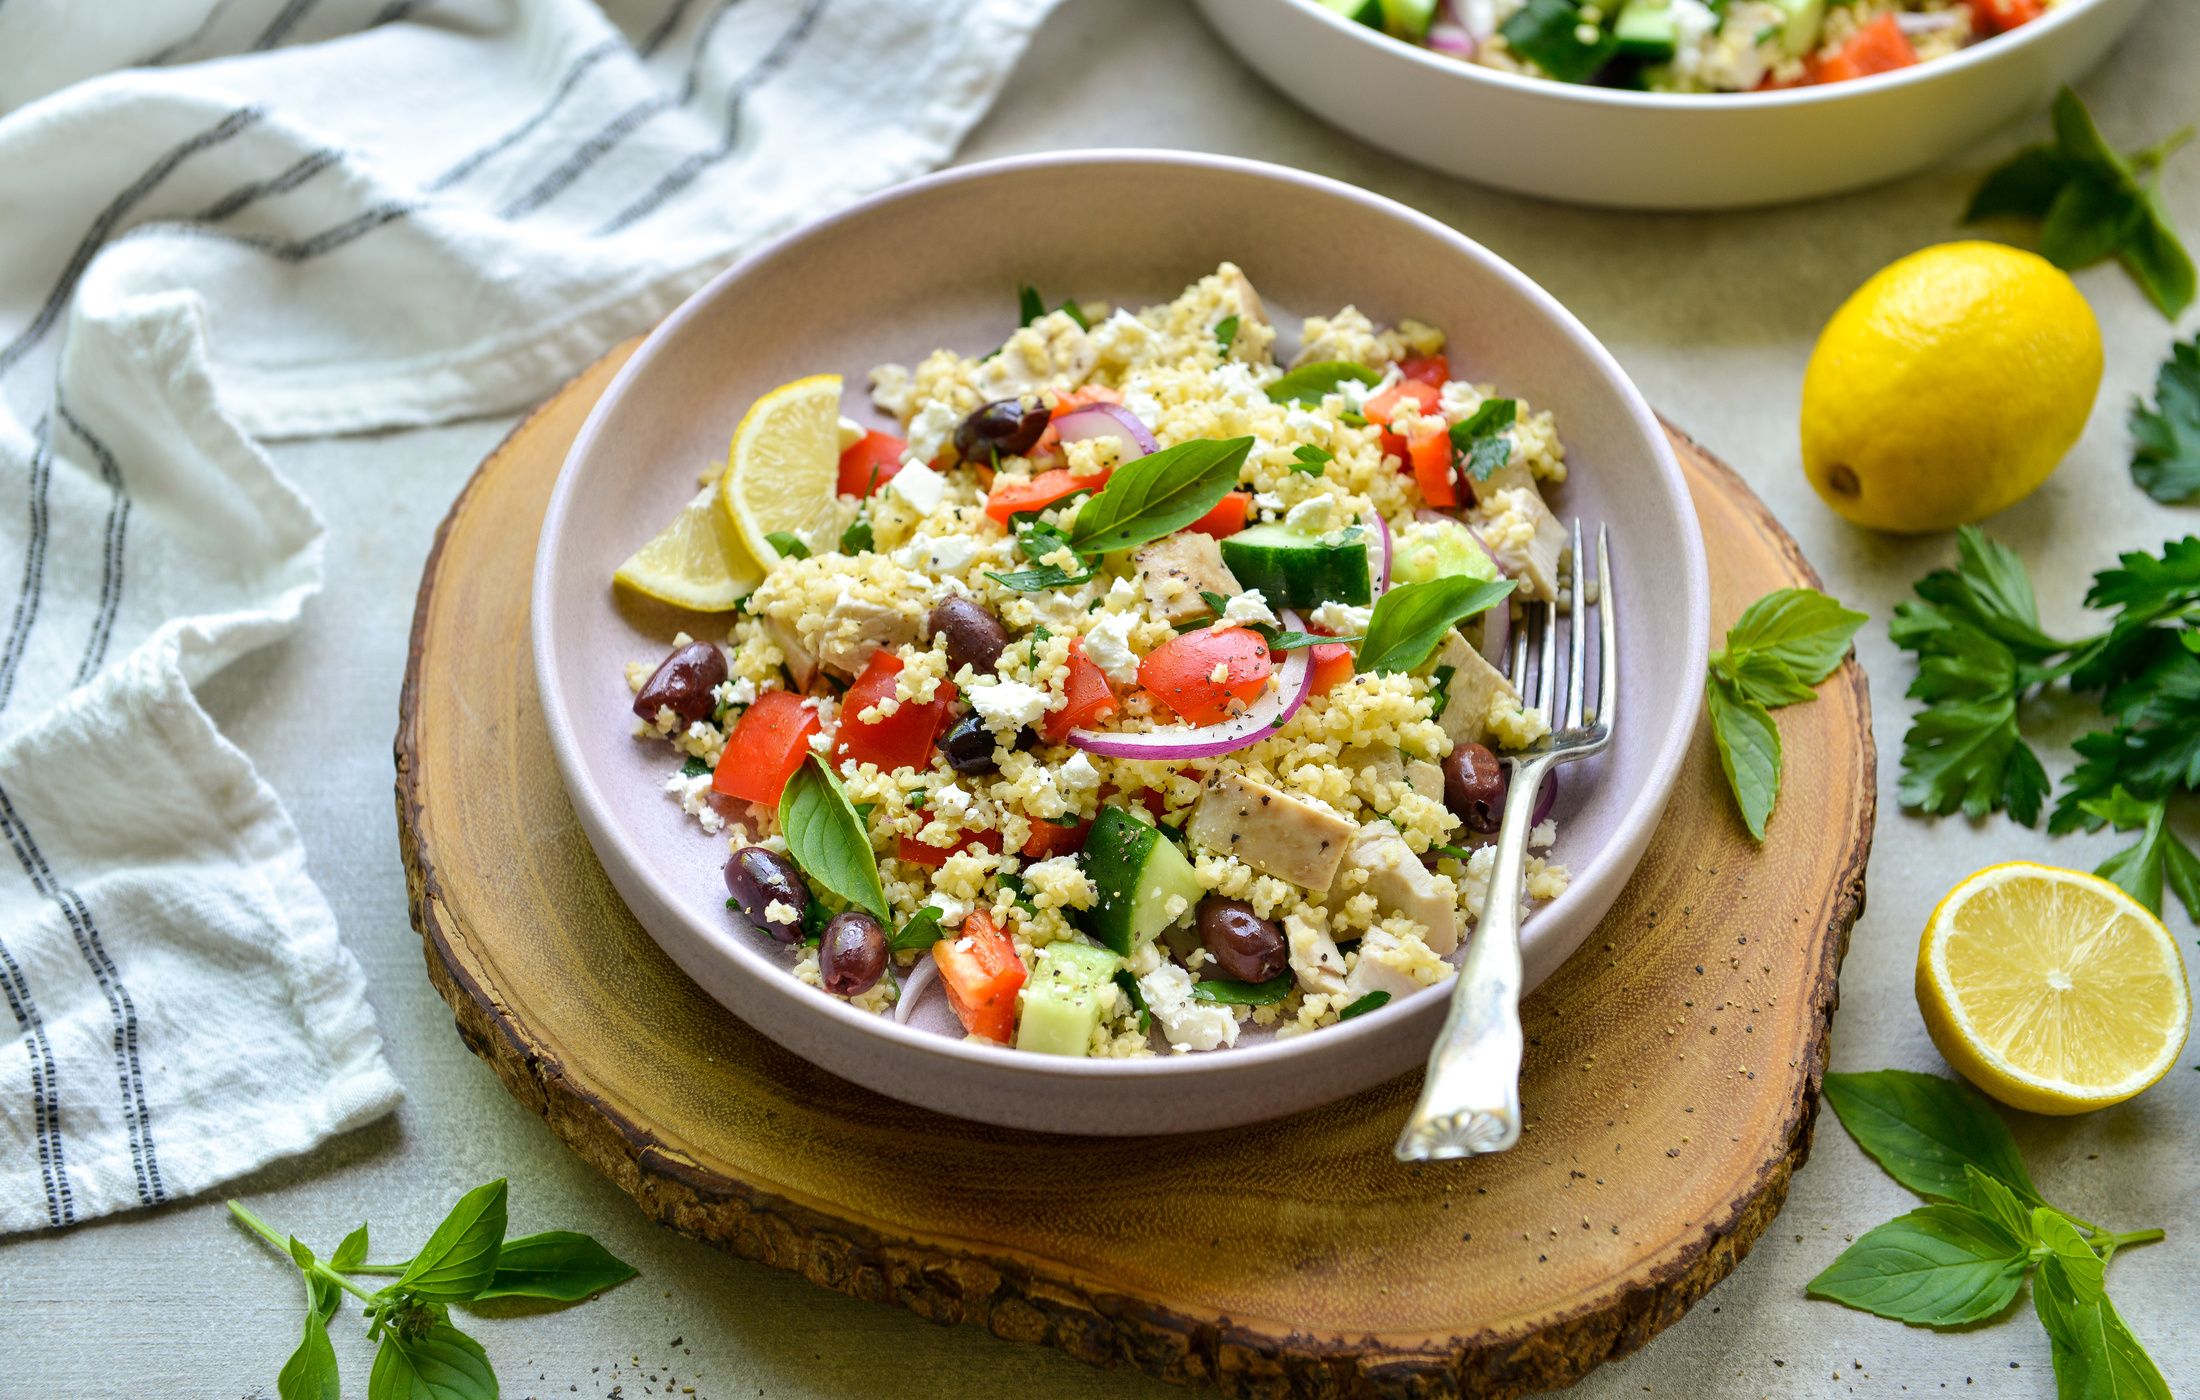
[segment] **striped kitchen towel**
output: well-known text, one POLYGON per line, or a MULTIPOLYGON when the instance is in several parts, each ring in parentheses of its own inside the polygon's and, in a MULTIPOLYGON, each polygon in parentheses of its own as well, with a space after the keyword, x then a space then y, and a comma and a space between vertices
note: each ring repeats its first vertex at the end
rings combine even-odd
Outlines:
POLYGON ((944 160, 987 105, 1053 0, 144 0, 0 0, 0 839, 0 1232, 51 1227, 194 1193, 387 1112, 398 1099, 362 985, 281 803, 194 699, 193 683, 292 627, 320 580, 324 525, 254 443, 511 410, 540 398, 607 345, 648 325, 744 247, 944 160))

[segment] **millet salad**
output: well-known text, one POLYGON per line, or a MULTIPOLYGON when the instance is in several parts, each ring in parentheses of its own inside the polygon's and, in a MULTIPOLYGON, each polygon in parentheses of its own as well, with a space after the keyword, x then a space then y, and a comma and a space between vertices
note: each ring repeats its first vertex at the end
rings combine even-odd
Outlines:
MULTIPOLYGON (((1441 330, 1410 320, 1382 330, 1354 307, 1304 320, 1288 363, 1254 286, 1227 262, 1169 302, 1139 311, 1023 299, 1023 323, 996 349, 874 369, 870 396, 899 432, 868 430, 838 415, 839 381, 824 375, 773 391, 744 421, 716 491, 735 500, 768 407, 813 397, 825 414, 818 512, 805 532, 771 532, 728 632, 627 666, 639 737, 680 751, 666 791, 728 845, 727 906, 782 947, 794 975, 861 1010, 904 1018, 922 996, 943 995, 970 1038, 1068 1056, 1126 1057, 1227 1048, 1251 1025, 1285 1036, 1320 1029, 1452 976, 1451 956, 1481 907, 1507 777, 1495 752, 1534 745, 1549 729, 1501 673, 1515 599, 1557 599, 1565 536, 1541 494, 1567 473, 1552 415, 1451 375, 1441 330)), ((1532 855, 1527 890, 1538 901, 1564 891, 1565 869, 1532 855)), ((1555 837, 1541 813, 1537 849, 1555 837)))

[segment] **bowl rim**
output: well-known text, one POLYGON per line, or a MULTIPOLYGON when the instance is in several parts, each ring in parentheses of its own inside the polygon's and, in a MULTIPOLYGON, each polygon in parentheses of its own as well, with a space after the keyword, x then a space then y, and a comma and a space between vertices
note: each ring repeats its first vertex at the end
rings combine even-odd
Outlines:
POLYGON ((1625 110, 1674 112, 1751 111, 1833 104, 1928 81, 2011 55, 2031 43, 2048 42, 2048 37, 2073 23, 2081 12, 2106 4, 2108 0, 2070 0, 2017 29, 1940 58, 1846 82, 1748 93, 1653 93, 1599 87, 1507 72, 1446 57, 1347 18, 1315 0, 1264 0, 1301 11, 1339 31, 1349 31, 1350 39, 1428 69, 1526 96, 1625 110))
MULTIPOLYGON (((579 493, 575 466, 593 453, 613 409, 650 370, 667 345, 726 288, 813 236, 938 189, 1059 166, 1162 166, 1226 172, 1298 187, 1316 195, 1345 200, 1428 233, 1480 263, 1558 327, 1593 372, 1605 377, 1650 453, 1655 474, 1688 521, 1694 522, 1690 493, 1661 422, 1609 350, 1558 300, 1508 261, 1451 226, 1395 200, 1328 177, 1242 157, 1161 148, 1107 147, 1032 153, 965 164, 893 186, 763 243, 696 289, 651 331, 606 387, 569 448, 543 517, 530 589, 529 637, 540 703, 561 777, 593 850, 606 841, 631 872, 648 869, 636 844, 618 822, 593 816, 613 807, 586 767, 563 691, 553 683, 555 638, 546 601, 555 588, 552 541, 562 534, 579 493)), ((1315 1033, 1212 1053, 1095 1060, 1025 1053, 916 1029, 887 1016, 857 1011, 769 964, 758 981, 794 1011, 875 1038, 884 1049, 942 1056, 979 1070, 1030 1076, 1136 1080, 1242 1072, 1336 1052, 1381 1035, 1388 1023, 1432 1008, 1426 997, 1407 997, 1315 1033)), ((1655 740, 1661 748, 1601 851, 1641 853, 1667 804, 1700 719, 1701 691, 1687 687, 1691 703, 1655 740)), ((1710 576, 1699 529, 1684 531, 1683 597, 1695 601, 1683 618, 1685 654, 1704 655, 1709 645, 1710 576)), ((1592 861, 1569 886, 1593 905, 1608 885, 1631 878, 1636 861, 1592 861)), ((705 944, 762 964, 764 955, 701 925, 668 898, 659 902, 705 944)))

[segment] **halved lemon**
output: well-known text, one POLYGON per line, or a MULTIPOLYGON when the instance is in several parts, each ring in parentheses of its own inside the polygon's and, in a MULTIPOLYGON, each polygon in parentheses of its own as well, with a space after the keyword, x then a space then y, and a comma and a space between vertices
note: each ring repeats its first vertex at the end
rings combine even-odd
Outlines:
POLYGON ((716 501, 716 483, 701 490, 659 534, 639 549, 614 572, 615 581, 658 600, 695 611, 717 612, 730 610, 762 581, 763 572, 716 501))
POLYGON ((792 534, 813 550, 824 548, 836 517, 841 377, 830 374, 810 376, 779 387, 759 398, 737 426, 731 442, 727 468, 719 483, 719 504, 754 558, 768 565, 780 557, 768 537, 774 534, 792 534))
POLYGON ((2181 955, 2161 921, 2119 887, 2095 875, 2027 862, 2011 862, 1980 870, 1957 885, 1934 910, 1921 939, 1915 990, 1928 1031, 1945 1059, 1971 1082, 2011 1107, 2044 1114, 2071 1115, 2123 1102, 2155 1083, 2174 1065, 2190 1030, 2192 1005, 2181 955))

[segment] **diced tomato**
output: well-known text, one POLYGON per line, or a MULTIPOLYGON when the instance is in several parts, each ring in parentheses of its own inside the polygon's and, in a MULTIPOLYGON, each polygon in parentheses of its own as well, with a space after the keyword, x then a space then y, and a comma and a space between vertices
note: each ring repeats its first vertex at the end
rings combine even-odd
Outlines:
POLYGON ((1417 355, 1409 356, 1399 362, 1399 369, 1404 379, 1439 387, 1450 379, 1448 359, 1443 353, 1432 355, 1417 355))
POLYGON ((1813 62, 1812 80, 1820 84, 1852 80, 1913 65, 1919 61, 1914 47, 1892 13, 1886 13, 1860 29, 1832 58, 1813 62))
POLYGON ((771 691, 760 696, 742 715, 729 737, 713 775, 713 791, 768 806, 777 805, 785 784, 809 754, 809 739, 822 728, 816 709, 802 703, 802 697, 789 691, 771 691))
POLYGON ((1168 708, 1194 724, 1215 724, 1240 711, 1260 694, 1274 666, 1266 641, 1248 627, 1231 627, 1222 629, 1202 628, 1176 637, 1140 660, 1139 682, 1168 708), (1219 669, 1225 679, 1213 678, 1219 669))
POLYGON ((953 1010, 968 1033, 1007 1044, 1014 1033, 1017 997, 1028 975, 1010 937, 995 926, 989 910, 980 907, 964 919, 958 936, 944 937, 932 945, 932 955, 953 1010))
POLYGON ((1363 410, 1363 416, 1371 422, 1387 426, 1402 408, 1410 407, 1419 415, 1436 413, 1440 406, 1440 393, 1437 386, 1412 379, 1404 379, 1368 399, 1363 410))
POLYGON ((1410 470, 1410 444, 1404 436, 1384 430, 1379 433, 1379 449, 1387 456, 1395 458, 1400 463, 1400 470, 1410 470))
POLYGON ((1166 811, 1166 794, 1159 789, 1147 788, 1139 790, 1136 799, 1158 823, 1166 811))
POLYGON ((1042 720, 1043 731, 1049 743, 1061 743, 1072 729, 1094 725, 1118 708, 1120 703, 1105 673, 1085 655, 1081 638, 1071 642, 1065 687, 1066 705, 1061 709, 1047 713, 1042 720))
POLYGON ((851 757, 875 765, 884 772, 903 767, 921 770, 929 766, 938 733, 946 726, 955 690, 951 683, 941 682, 931 702, 901 701, 892 713, 869 723, 860 717, 863 711, 895 696, 898 674, 906 664, 888 648, 877 650, 842 699, 840 724, 834 748, 835 763, 851 757))
POLYGON ((1043 859, 1061 855, 1074 854, 1082 849, 1091 827, 1090 821, 1072 825, 1065 825, 1033 817, 1031 824, 1032 833, 1021 849, 1021 855, 1031 859, 1043 859))
POLYGON ((839 460, 837 492, 842 495, 866 496, 892 479, 900 471, 907 445, 906 440, 872 429, 842 453, 839 460))
POLYGON ((1994 34, 2006 32, 2040 17, 2046 9, 2040 0, 1970 0, 1975 31, 1984 34, 1994 34))
POLYGON ((1226 494, 1211 511, 1184 528, 1212 536, 1218 539, 1234 534, 1245 528, 1251 504, 1250 492, 1233 491, 1226 494))
POLYGON ((932 845, 910 836, 898 837, 896 854, 900 859, 936 869, 943 865, 950 856, 963 851, 980 849, 998 853, 1003 843, 997 832, 987 831, 966 834, 952 845, 944 847, 932 845))
POLYGON ((1013 515, 1043 509, 1079 492, 1096 491, 1106 484, 1111 472, 1107 470, 1088 475, 1074 475, 1065 468, 1041 472, 1027 481, 1001 483, 994 487, 985 504, 986 513, 1005 527, 1013 515))
POLYGON ((1435 507, 1453 507, 1459 503, 1454 464, 1454 451, 1448 432, 1441 428, 1434 431, 1415 435, 1409 442, 1409 459, 1416 482, 1428 504, 1435 507))
POLYGON ((1311 647, 1312 694, 1319 695, 1350 679, 1355 670, 1354 657, 1351 647, 1343 643, 1321 643, 1311 647))

